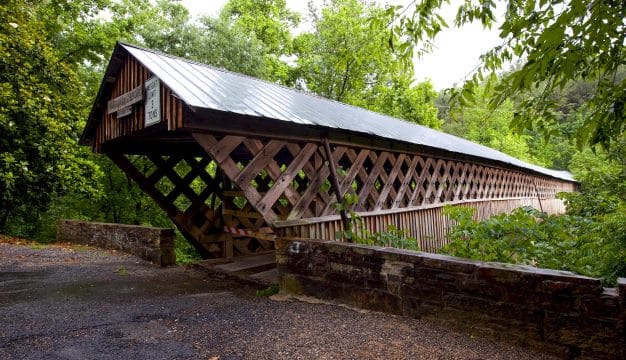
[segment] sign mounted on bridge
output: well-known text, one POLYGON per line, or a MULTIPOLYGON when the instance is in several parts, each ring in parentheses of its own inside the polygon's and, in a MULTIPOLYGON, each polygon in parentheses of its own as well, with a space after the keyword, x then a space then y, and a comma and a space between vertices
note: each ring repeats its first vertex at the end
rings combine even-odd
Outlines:
POLYGON ((132 114, 132 105, 133 105, 143 100, 143 86, 137 86, 131 90, 107 102, 107 114, 118 113, 115 115, 119 118, 132 114))
POLYGON ((145 113, 145 127, 161 122, 161 112, 160 89, 160 80, 156 77, 151 77, 150 79, 146 80, 145 85, 146 90, 145 113))

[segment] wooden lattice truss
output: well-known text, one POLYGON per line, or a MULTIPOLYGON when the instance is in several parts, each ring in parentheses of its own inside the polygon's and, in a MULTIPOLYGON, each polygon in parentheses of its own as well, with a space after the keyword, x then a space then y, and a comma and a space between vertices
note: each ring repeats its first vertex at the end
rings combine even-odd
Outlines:
POLYGON ((302 142, 274 139, 195 132, 191 135, 199 150, 191 154, 175 154, 166 156, 150 154, 141 156, 143 167, 135 165, 139 158, 109 153, 113 161, 140 185, 168 214, 180 230, 205 256, 222 257, 238 256, 272 249, 270 232, 279 230, 276 225, 296 219, 318 218, 338 215, 335 204, 347 194, 356 195, 358 201, 348 210, 356 212, 377 212, 396 209, 413 209, 433 205, 468 201, 527 198, 552 199, 559 191, 573 191, 573 184, 512 170, 429 156, 334 144, 326 148, 323 142, 302 142), (243 230, 240 235, 224 230, 229 228, 243 230))

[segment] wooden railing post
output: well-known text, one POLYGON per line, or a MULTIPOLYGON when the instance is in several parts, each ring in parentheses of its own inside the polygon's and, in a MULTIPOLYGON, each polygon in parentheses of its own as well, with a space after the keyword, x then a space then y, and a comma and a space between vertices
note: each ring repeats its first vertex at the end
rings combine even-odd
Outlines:
MULTIPOLYGON (((337 174, 336 168, 333 159, 332 154, 329 143, 327 138, 322 138, 322 140, 324 147, 329 166, 332 185, 334 188, 336 197, 339 204, 341 204, 340 213, 344 230, 344 231, 349 232, 351 231, 351 223, 346 211, 344 207, 344 203, 343 198, 341 194, 341 190, 338 179, 337 174)), ((347 237, 348 242, 351 242, 351 238, 347 237)))
POLYGON ((538 189, 535 179, 532 179, 532 182, 536 193, 540 208, 541 212, 545 212, 544 211, 541 199, 541 195, 538 189))

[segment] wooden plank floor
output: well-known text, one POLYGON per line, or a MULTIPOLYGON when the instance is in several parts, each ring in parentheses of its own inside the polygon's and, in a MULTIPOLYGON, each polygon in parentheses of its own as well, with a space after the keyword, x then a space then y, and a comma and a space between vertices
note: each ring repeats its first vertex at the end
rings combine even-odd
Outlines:
POLYGON ((272 269, 257 273, 249 276, 249 278, 259 283, 270 286, 273 285, 277 285, 278 283, 278 275, 277 268, 272 268, 272 269))
POLYGON ((270 286, 278 284, 278 276, 276 266, 275 251, 269 253, 238 257, 231 259, 216 259, 203 261, 198 265, 204 268, 234 276, 264 285, 270 286))
POLYGON ((267 267, 276 264, 275 253, 271 253, 257 255, 245 256, 234 258, 232 262, 226 264, 216 265, 214 268, 222 271, 234 273, 239 272, 244 272, 253 271, 259 268, 267 267))

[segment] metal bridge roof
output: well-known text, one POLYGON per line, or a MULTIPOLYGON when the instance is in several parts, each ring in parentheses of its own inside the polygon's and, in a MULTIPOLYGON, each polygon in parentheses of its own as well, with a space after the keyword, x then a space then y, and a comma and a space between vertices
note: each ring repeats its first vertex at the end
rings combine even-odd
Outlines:
POLYGON ((188 105, 195 108, 202 108, 257 117, 269 118, 296 124, 309 125, 346 130, 363 134, 401 141, 500 162, 568 181, 574 181, 570 172, 552 170, 527 163, 498 151, 476 143, 426 127, 374 112, 243 75, 234 73, 195 62, 127 44, 117 44, 126 50, 166 84, 178 97, 188 105))

